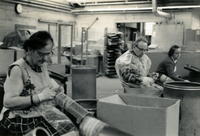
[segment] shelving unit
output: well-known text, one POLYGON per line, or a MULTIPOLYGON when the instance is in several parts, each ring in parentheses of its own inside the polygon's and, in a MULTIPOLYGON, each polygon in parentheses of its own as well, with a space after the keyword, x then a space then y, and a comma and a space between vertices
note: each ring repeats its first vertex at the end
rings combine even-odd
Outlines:
POLYGON ((121 35, 116 33, 107 33, 107 27, 105 30, 104 45, 104 49, 103 62, 104 74, 107 76, 116 75, 115 64, 116 59, 121 55, 120 44, 121 46, 121 35))

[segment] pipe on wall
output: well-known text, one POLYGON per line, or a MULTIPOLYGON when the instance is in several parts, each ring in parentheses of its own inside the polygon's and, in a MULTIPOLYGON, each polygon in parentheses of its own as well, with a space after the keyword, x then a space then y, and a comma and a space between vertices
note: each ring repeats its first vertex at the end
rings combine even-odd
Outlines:
POLYGON ((71 7, 66 1, 66 5, 65 3, 61 3, 56 1, 44 0, 33 0, 35 1, 48 4, 49 6, 49 4, 52 5, 56 5, 62 7, 66 7, 64 8, 68 7, 70 9, 74 7, 71 7))
POLYGON ((43 3, 43 4, 38 5, 33 3, 29 3, 25 1, 21 0, 19 1, 7 0, 3 0, 4 2, 15 3, 19 3, 27 6, 39 8, 49 10, 60 12, 69 13, 71 13, 71 9, 65 9, 67 8, 64 9, 59 7, 55 5, 54 7, 49 7, 47 3, 47 5, 43 3))
POLYGON ((159 17, 163 17, 167 19, 172 19, 173 14, 168 13, 164 12, 161 11, 157 9, 157 0, 152 0, 152 11, 154 15, 159 17))
MULTIPOLYGON (((53 3, 49 3, 43 0, 44 1, 37 0, 33 0, 35 1, 30 1, 29 3, 40 5, 42 5, 55 8, 55 7, 58 8, 69 11, 72 9, 66 4, 67 5, 61 4, 63 5, 53 3)), ((23 1, 25 0, 20 0, 23 1)))

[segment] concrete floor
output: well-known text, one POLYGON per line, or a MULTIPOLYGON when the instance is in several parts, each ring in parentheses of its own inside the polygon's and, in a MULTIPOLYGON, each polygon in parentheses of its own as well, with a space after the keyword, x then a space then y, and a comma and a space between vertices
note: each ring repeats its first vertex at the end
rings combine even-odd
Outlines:
MULTIPOLYGON (((98 99, 103 98, 108 96, 113 95, 117 93, 123 93, 123 90, 121 86, 121 83, 118 77, 117 76, 109 77, 102 75, 104 76, 97 76, 96 79, 96 98, 98 99)), ((67 86, 67 95, 71 97, 72 97, 72 83, 71 76, 68 77, 68 82, 66 82, 67 86)))

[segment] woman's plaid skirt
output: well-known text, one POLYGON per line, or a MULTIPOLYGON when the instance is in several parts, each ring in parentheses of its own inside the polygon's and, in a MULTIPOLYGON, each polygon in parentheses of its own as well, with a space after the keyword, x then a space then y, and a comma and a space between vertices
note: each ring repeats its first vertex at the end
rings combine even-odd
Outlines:
POLYGON ((9 119, 8 116, 10 111, 9 110, 4 113, 4 116, 0 123, 1 127, 2 127, 6 130, 8 130, 15 135, 20 136, 25 134, 34 129, 34 128, 41 127, 47 130, 51 136, 60 136, 60 135, 46 120, 42 117, 27 118, 23 118, 19 116, 14 117, 16 118, 9 119))

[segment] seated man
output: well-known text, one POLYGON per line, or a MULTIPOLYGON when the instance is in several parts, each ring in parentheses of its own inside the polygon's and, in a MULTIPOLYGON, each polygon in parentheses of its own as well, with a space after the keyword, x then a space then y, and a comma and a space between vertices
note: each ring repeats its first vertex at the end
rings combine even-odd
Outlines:
POLYGON ((155 82, 153 78, 149 77, 147 77, 149 70, 151 66, 151 61, 147 55, 144 52, 148 51, 148 41, 143 37, 139 37, 134 43, 132 47, 132 49, 130 49, 123 54, 116 60, 115 67, 118 75, 122 83, 122 85, 125 91, 127 92, 127 90, 132 90, 131 93, 134 89, 136 91, 137 89, 137 93, 142 94, 157 96, 160 96, 162 93, 162 87, 154 83, 155 82))
POLYGON ((159 79, 158 80, 163 83, 169 81, 182 81, 189 82, 189 81, 182 78, 175 73, 177 68, 176 69, 177 62, 181 55, 181 48, 177 45, 173 45, 169 50, 168 55, 158 66, 156 71, 159 75, 159 79))

